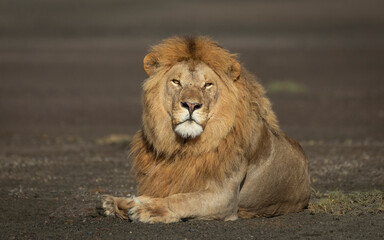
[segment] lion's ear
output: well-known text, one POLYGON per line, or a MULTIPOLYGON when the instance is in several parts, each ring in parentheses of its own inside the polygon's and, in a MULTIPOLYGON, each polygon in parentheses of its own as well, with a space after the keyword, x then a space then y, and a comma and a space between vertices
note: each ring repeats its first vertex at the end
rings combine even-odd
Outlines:
POLYGON ((152 53, 148 53, 144 58, 144 69, 149 76, 153 74, 158 66, 159 65, 157 57, 152 53))
POLYGON ((231 65, 230 73, 230 77, 235 81, 239 78, 241 71, 241 67, 240 63, 239 63, 236 61, 234 61, 232 67, 231 65))

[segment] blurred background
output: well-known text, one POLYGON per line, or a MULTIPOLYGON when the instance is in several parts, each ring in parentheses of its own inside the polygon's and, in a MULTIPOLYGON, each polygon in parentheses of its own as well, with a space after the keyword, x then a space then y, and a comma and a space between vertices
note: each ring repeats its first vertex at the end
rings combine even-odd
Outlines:
POLYGON ((141 62, 150 45, 158 43, 161 39, 175 35, 205 35, 210 36, 232 52, 239 53, 240 60, 252 72, 256 74, 267 90, 283 129, 294 138, 301 140, 384 140, 384 1, 331 0, 321 1, 308 0, 240 1, 191 1, 67 0, 0 0, 0 135, 8 137, 44 135, 55 136, 76 136, 91 138, 114 134, 132 134, 140 128, 141 110, 141 85, 146 76, 141 62))

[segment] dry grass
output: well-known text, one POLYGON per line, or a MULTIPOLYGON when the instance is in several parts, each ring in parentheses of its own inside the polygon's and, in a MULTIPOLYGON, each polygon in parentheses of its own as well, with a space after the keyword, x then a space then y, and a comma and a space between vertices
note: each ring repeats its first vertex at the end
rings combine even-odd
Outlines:
POLYGON ((349 193, 343 193, 339 191, 330 192, 326 194, 321 194, 318 192, 314 192, 313 196, 318 199, 313 201, 309 204, 308 209, 313 213, 324 213, 334 215, 340 215, 349 214, 358 215, 370 213, 372 214, 376 214, 384 211, 384 192, 380 190, 374 190, 370 191, 364 192, 357 191, 349 193))

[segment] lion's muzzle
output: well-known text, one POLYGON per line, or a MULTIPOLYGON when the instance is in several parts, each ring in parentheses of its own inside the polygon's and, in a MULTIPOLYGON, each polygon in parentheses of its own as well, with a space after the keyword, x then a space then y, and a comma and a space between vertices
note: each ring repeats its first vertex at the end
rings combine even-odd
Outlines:
POLYGON ((187 110, 189 111, 181 115, 184 115, 180 120, 175 129, 175 131, 180 137, 185 138, 194 138, 198 136, 203 132, 203 128, 200 124, 199 118, 196 113, 196 109, 197 110, 202 108, 202 104, 198 103, 186 102, 180 102, 181 106, 184 111, 187 110))

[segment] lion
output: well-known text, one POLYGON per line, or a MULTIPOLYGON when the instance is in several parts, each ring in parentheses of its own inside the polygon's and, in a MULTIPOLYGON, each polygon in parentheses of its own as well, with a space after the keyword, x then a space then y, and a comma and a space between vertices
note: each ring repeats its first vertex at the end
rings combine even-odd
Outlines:
POLYGON ((278 126, 278 122, 263 88, 257 81, 255 76, 249 73, 237 60, 237 55, 233 54, 208 37, 172 37, 152 47, 150 53, 144 57, 144 69, 149 76, 143 84, 143 106, 142 127, 133 138, 131 145, 132 166, 137 182, 137 196, 126 198, 120 197, 104 196, 103 201, 104 214, 146 223, 169 223, 189 219, 204 219, 235 220, 239 218, 268 217, 294 212, 302 211, 308 204, 310 197, 309 167, 304 151, 298 143, 286 135, 278 126))

